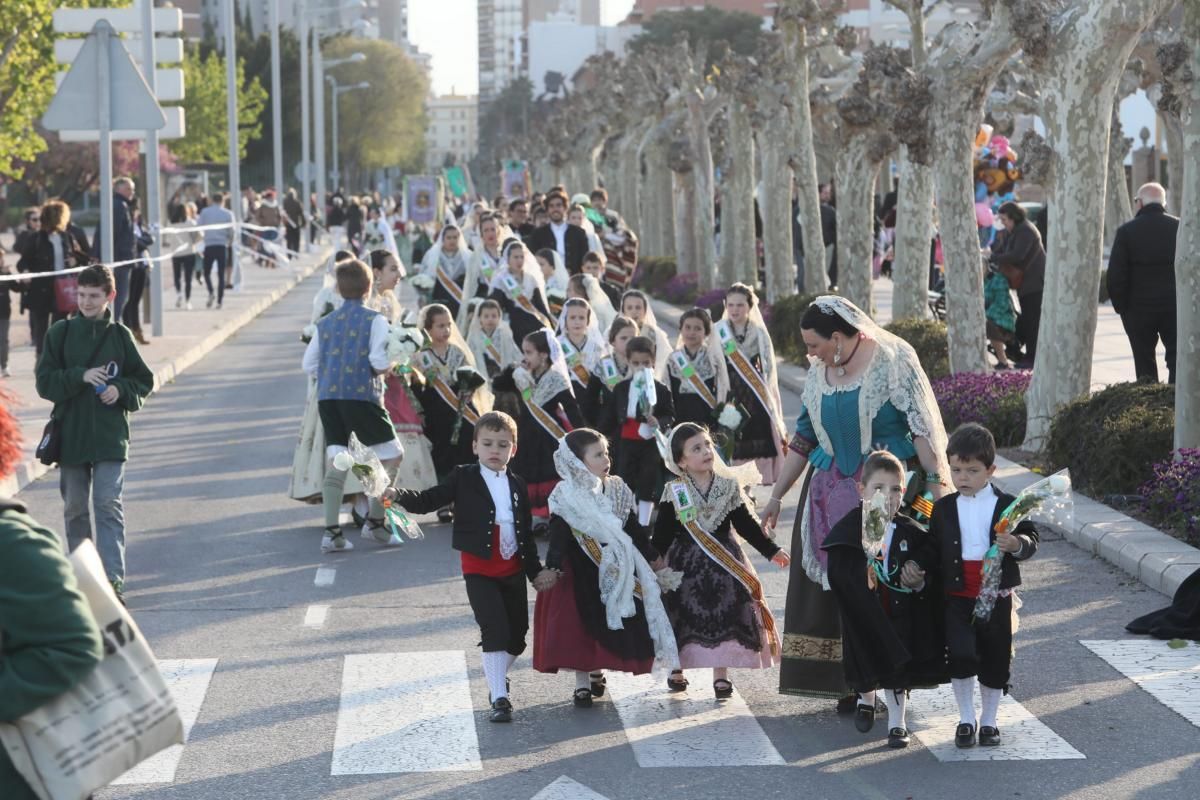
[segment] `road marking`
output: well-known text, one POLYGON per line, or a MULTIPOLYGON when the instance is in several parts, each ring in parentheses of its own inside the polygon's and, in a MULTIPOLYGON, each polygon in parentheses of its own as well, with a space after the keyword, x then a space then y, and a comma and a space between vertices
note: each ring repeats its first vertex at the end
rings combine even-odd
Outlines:
MULTIPOLYGON (((185 742, 199 716, 218 659, 163 659, 158 662, 159 668, 174 698, 183 722, 185 742)), ((173 783, 185 745, 174 745, 144 761, 117 779, 113 784, 173 783)))
POLYGON ((652 675, 635 676, 616 672, 608 673, 608 688, 640 767, 697 767, 782 765, 786 763, 757 722, 745 701, 736 690, 730 700, 718 701, 711 695, 712 669, 696 669, 686 671, 693 687, 689 693, 672 693, 665 686, 665 681, 652 675))
POLYGON ((482 770, 465 655, 462 650, 348 655, 345 659, 330 775, 341 775, 482 770))
POLYGON ((325 624, 330 607, 327 605, 311 605, 307 608, 303 623, 304 627, 309 628, 322 628, 325 624))
POLYGON ((608 798, 571 779, 564 775, 548 785, 530 799, 532 800, 610 800, 608 798))
POLYGON ((1038 719, 1010 695, 1005 695, 1000 703, 997 721, 1002 737, 1001 746, 958 749, 954 743, 955 730, 959 720, 958 707, 950 684, 930 689, 913 690, 909 703, 908 716, 911 730, 941 762, 976 761, 1082 759, 1086 757, 1038 719))
POLYGON ((314 585, 320 587, 324 587, 333 585, 336 575, 336 568, 332 567, 318 567, 314 580, 314 585))
POLYGON ((1200 647, 1190 642, 1183 648, 1171 648, 1167 642, 1155 640, 1092 640, 1080 642, 1086 647, 1139 686, 1161 703, 1179 714, 1195 726, 1200 727, 1200 647))

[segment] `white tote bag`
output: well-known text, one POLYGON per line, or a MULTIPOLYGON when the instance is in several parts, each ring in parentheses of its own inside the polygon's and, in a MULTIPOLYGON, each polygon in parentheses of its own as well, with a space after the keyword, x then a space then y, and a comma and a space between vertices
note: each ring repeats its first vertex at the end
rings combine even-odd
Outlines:
POLYGON ((149 646, 128 611, 117 601, 93 544, 86 540, 69 556, 80 588, 104 639, 104 656, 98 666, 77 686, 11 724, 0 724, 0 742, 13 764, 41 800, 82 800, 98 789, 107 786, 131 768, 171 745, 184 743, 183 721, 149 646))

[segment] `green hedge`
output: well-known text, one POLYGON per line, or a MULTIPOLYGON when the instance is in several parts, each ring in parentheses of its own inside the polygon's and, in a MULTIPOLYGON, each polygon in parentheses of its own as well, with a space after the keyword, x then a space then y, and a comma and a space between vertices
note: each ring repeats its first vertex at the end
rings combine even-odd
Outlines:
POLYGON ((632 282, 634 287, 647 292, 655 292, 661 288, 677 274, 676 259, 667 257, 658 258, 652 257, 644 257, 639 259, 632 282))
POLYGON ((805 313, 817 296, 809 294, 796 294, 780 300, 771 306, 770 318, 767 324, 776 352, 780 356, 800 366, 807 366, 807 349, 802 339, 800 323, 805 313))
POLYGON ((947 331, 945 323, 928 320, 916 320, 910 319, 894 322, 885 326, 886 330, 907 341, 914 349, 924 370, 931 381, 950 374, 947 331))
POLYGON ((1174 428, 1174 386, 1154 383, 1120 383, 1070 404, 1058 413, 1052 422, 1047 443, 1046 455, 1053 469, 1071 468, 1073 484, 1090 495, 1132 494, 1152 476, 1153 465, 1168 458, 1172 452, 1174 428))

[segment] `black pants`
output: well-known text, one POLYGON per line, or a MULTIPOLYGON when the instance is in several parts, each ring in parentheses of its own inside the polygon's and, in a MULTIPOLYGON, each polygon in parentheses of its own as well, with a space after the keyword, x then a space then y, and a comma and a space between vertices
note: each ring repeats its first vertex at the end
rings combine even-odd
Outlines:
POLYGON ((146 267, 138 265, 130 268, 130 278, 128 299, 122 312, 122 321, 130 330, 140 330, 140 307, 147 281, 148 271, 146 267))
POLYGON ((190 301, 195 262, 196 257, 193 255, 176 256, 172 258, 174 285, 177 293, 183 293, 186 300, 190 301))
POLYGON ((1023 295, 1018 295, 1020 307, 1020 314, 1017 321, 1017 335, 1026 348, 1026 360, 1032 363, 1035 358, 1040 324, 1040 320, 1043 292, 1039 291, 1023 295))
POLYGON ((294 258, 296 253, 300 251, 301 228, 297 227, 285 226, 285 236, 287 249, 291 251, 288 255, 289 258, 294 258))
POLYGON ((520 655, 526 648, 526 637, 529 625, 525 574, 519 573, 502 579, 472 574, 464 574, 468 599, 481 633, 481 644, 483 652, 494 652, 505 651, 513 655, 520 655))
POLYGON ((1120 315, 1133 354, 1136 379, 1158 382, 1158 376, 1155 349, 1158 341, 1161 337, 1166 353, 1166 361, 1168 372, 1168 383, 1175 384, 1177 325, 1175 308, 1156 310, 1130 310, 1120 315))
POLYGON ((65 319, 65 315, 47 309, 41 310, 31 308, 28 310, 31 339, 35 347, 36 356, 40 357, 43 349, 44 340, 49 327, 52 323, 65 319))
POLYGON ((229 248, 221 245, 205 246, 204 254, 203 273, 207 289, 210 296, 214 293, 212 278, 212 270, 214 265, 216 266, 217 280, 217 302, 222 304, 225 285, 225 271, 228 260, 228 254, 229 248))
POLYGON ((947 596, 945 608, 945 627, 946 643, 949 654, 949 670, 951 678, 969 678, 977 675, 982 686, 1008 691, 1012 653, 1012 632, 1011 623, 1012 596, 998 598, 988 622, 973 621, 975 598, 947 596))

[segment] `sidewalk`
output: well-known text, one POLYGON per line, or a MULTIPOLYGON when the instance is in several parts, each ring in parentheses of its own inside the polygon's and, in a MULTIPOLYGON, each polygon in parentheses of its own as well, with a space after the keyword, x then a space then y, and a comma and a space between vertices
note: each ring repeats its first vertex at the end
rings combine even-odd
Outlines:
MULTIPOLYGON (((1170 597, 1190 574, 1200 568, 1200 550, 1085 496, 1075 493, 1073 517, 1067 525, 1041 524, 1062 534, 1067 541, 1123 570, 1148 587, 1170 597)), ((1132 359, 1120 320, 1108 303, 1099 307, 1093 366, 1093 391, 1109 384, 1133 380, 1132 359)), ((1042 477, 1018 464, 998 456, 994 482, 1004 491, 1015 494, 1042 477)), ((779 363, 780 390, 802 395, 807 370, 780 358, 779 363)), ((877 280, 874 286, 873 298, 876 305, 876 320, 883 326, 891 320, 892 285, 888 280, 877 280)), ((663 327, 674 331, 682 309, 652 298, 655 314, 663 327)), ((1158 348, 1160 376, 1166 377, 1163 348, 1158 348)))
MULTIPOLYGON (((155 389, 174 380, 177 375, 202 358, 273 304, 300 282, 324 266, 330 251, 327 246, 277 269, 266 269, 253 265, 248 258, 243 261, 243 283, 238 291, 227 290, 222 310, 205 309, 207 294, 201 278, 199 285, 193 284, 193 311, 174 308, 175 297, 168 261, 164 297, 164 337, 151 337, 149 345, 139 348, 142 356, 155 375, 155 389)), ((49 470, 33 456, 52 406, 37 396, 34 377, 35 355, 30 339, 27 316, 17 316, 14 296, 14 313, 10 329, 10 379, 0 379, 0 387, 16 397, 15 414, 20 425, 26 458, 13 475, 0 482, 0 496, 11 496, 49 470)), ((144 329, 148 335, 151 326, 147 324, 144 329)))

